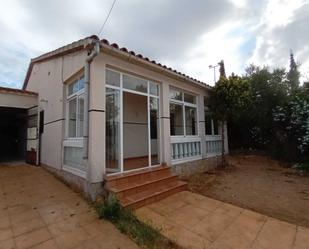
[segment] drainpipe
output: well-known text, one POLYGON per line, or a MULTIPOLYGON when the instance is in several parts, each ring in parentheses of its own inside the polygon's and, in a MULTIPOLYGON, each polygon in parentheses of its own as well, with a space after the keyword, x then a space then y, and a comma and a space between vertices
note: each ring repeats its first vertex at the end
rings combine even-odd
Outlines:
POLYGON ((91 44, 95 43, 94 46, 89 53, 86 58, 84 72, 84 81, 85 86, 84 97, 84 116, 83 137, 83 159, 85 160, 85 164, 87 169, 87 177, 88 183, 91 183, 91 168, 89 164, 88 158, 89 150, 88 151, 89 145, 89 111, 89 100, 90 78, 90 65, 92 61, 100 52, 100 45, 99 40, 92 40, 91 44))

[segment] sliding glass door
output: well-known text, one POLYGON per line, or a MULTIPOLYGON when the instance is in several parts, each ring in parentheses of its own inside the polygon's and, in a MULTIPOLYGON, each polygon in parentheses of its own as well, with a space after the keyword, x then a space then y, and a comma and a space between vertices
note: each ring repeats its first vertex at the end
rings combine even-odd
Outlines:
POLYGON ((148 138, 149 136, 148 131, 147 96, 145 96, 124 91, 123 94, 123 167, 124 171, 140 168, 147 167, 149 164, 149 142, 148 138))
POLYGON ((160 150, 159 107, 159 84, 137 77, 108 69, 106 72, 106 165, 107 173, 123 172, 160 164, 160 150))

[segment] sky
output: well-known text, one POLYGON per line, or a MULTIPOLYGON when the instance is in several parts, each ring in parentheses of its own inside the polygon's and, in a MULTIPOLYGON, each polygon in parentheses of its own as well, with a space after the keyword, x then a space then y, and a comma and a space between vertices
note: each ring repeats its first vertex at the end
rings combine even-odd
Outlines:
MULTIPOLYGON (((246 67, 252 63, 263 66, 288 68, 290 51, 292 50, 296 61, 300 63, 301 81, 309 81, 309 0, 160 0, 153 1, 145 0, 117 0, 100 37, 123 46, 209 84, 214 86, 214 72, 208 65, 216 65, 220 60, 224 60, 227 74, 235 73, 240 75, 244 74, 246 67)), ((1 2, 0 17, 0 86, 20 88, 25 77, 30 60, 39 55, 90 35, 98 33, 114 0, 11 0, 1 2)))

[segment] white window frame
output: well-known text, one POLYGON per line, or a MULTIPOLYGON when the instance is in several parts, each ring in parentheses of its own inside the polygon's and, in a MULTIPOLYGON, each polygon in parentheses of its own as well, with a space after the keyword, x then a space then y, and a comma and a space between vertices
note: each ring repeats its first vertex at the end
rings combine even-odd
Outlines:
POLYGON ((168 91, 173 90, 179 91, 181 92, 182 100, 180 100, 172 99, 169 94, 169 104, 173 103, 171 104, 181 105, 182 107, 183 122, 184 134, 182 135, 171 135, 171 137, 175 138, 190 137, 194 138, 199 136, 199 131, 198 122, 199 124, 198 117, 198 107, 197 103, 198 101, 198 97, 197 95, 178 88, 171 86, 168 91), (196 135, 187 135, 186 127, 185 106, 195 108, 196 110, 196 135), (184 95, 185 93, 191 95, 195 97, 195 104, 193 104, 189 102, 185 102, 184 99, 184 95))
POLYGON ((134 74, 127 73, 120 70, 112 69, 114 68, 107 67, 105 72, 110 71, 115 72, 120 74, 120 85, 118 86, 110 85, 105 82, 105 88, 107 88, 119 90, 120 98, 120 121, 119 119, 120 125, 120 172, 110 173, 109 175, 117 174, 125 172, 135 171, 140 169, 136 169, 128 170, 124 171, 123 152, 124 151, 123 144, 123 92, 128 92, 148 97, 147 98, 147 108, 148 130, 148 166, 144 168, 155 167, 162 163, 162 155, 161 126, 159 121, 158 126, 159 131, 157 140, 159 144, 159 149, 158 153, 159 161, 158 165, 151 165, 151 148, 150 125, 150 97, 156 98, 159 104, 158 115, 160 118, 161 116, 160 91, 160 83, 157 81, 148 79, 141 76, 137 76, 134 74), (147 81, 147 93, 129 89, 123 87, 123 76, 125 75, 131 77, 135 77, 147 81), (150 83, 155 83, 158 87, 158 95, 154 95, 150 93, 150 83))
POLYGON ((73 93, 69 95, 69 86, 77 82, 81 79, 85 77, 84 76, 83 74, 74 78, 71 82, 66 85, 66 130, 65 135, 66 139, 83 139, 83 135, 79 136, 81 126, 80 128, 79 116, 78 118, 80 108, 79 103, 79 98, 84 95, 85 89, 84 91, 84 87, 76 92, 73 93), (76 99, 76 127, 75 136, 71 137, 69 135, 69 102, 73 100, 74 99, 76 99))

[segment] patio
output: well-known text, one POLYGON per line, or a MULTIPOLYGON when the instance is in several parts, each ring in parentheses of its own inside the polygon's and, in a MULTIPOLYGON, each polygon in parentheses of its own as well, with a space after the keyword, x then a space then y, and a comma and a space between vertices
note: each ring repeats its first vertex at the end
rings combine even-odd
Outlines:
POLYGON ((136 249, 139 247, 127 237, 119 232, 111 223, 103 220, 99 220, 95 212, 81 196, 40 167, 36 167, 23 164, 17 165, 0 165, 0 249, 46 248, 50 249, 67 248, 89 248, 93 249, 106 248, 116 249, 120 248, 125 249, 136 249))
POLYGON ((266 216, 252 211, 241 208, 197 194, 185 191, 169 197, 163 200, 138 209, 136 213, 139 219, 156 227, 167 237, 185 248, 190 248, 233 249, 249 248, 260 249, 304 249, 308 248, 309 242, 309 229, 266 216))

